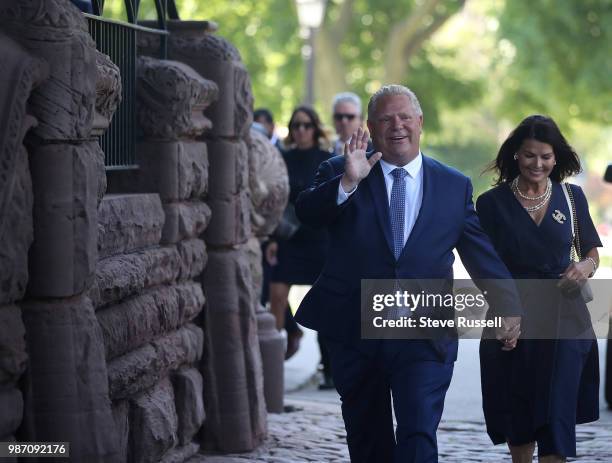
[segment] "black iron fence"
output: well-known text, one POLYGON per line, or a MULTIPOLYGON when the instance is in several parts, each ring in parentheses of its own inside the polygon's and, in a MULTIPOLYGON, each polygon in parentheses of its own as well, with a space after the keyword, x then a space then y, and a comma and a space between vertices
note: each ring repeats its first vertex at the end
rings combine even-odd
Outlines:
POLYGON ((115 113, 112 121, 108 129, 100 138, 100 145, 105 154, 105 165, 107 170, 137 168, 135 157, 135 147, 137 139, 136 112, 136 74, 137 40, 138 32, 160 35, 160 49, 158 54, 159 58, 165 59, 167 47, 166 12, 166 0, 154 0, 158 16, 158 28, 144 27, 136 24, 140 0, 125 0, 128 22, 115 20, 102 17, 103 1, 94 0, 92 4, 93 8, 93 14, 85 14, 87 19, 90 33, 96 44, 97 49, 108 56, 118 67, 121 73, 122 91, 122 100, 115 113))

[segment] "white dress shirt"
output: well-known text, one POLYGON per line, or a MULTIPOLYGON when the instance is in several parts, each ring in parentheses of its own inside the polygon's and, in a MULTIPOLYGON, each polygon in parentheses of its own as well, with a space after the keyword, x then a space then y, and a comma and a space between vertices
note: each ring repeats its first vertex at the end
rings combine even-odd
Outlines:
MULTIPOLYGON (((422 204, 423 192, 423 182, 422 153, 421 152, 410 162, 402 167, 407 173, 403 180, 406 184, 405 218, 404 231, 404 244, 405 244, 413 228, 416 221, 422 204)), ((381 159, 379 162, 383 171, 389 206, 391 198, 391 191, 394 179, 391 173, 397 166, 391 164, 381 159)), ((356 191, 357 187, 348 193, 344 191, 340 182, 338 193, 337 202, 338 206, 344 202, 356 191)))

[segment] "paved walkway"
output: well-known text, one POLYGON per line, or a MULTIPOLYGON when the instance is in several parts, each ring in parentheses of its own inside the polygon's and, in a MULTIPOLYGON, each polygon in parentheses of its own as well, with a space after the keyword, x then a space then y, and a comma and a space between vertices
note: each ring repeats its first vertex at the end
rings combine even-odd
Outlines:
MULTIPOLYGON (((344 438, 344 428, 340 414, 339 404, 304 399, 308 392, 289 398, 287 403, 301 410, 295 412, 269 416, 269 428, 270 436, 266 443, 252 453, 221 456, 206 456, 203 462, 216 463, 276 462, 282 463, 317 462, 349 462, 348 453, 344 438)), ((469 462, 497 462, 510 461, 504 446, 492 446, 485 433, 483 424, 478 422, 462 421, 444 421, 438 431, 440 462, 464 463, 469 462)), ((569 461, 609 463, 612 461, 612 416, 608 416, 605 422, 583 425, 578 427, 578 458, 569 461)))
MULTIPOLYGON (((295 408, 293 412, 269 416, 269 437, 265 444, 252 453, 220 456, 206 456, 200 461, 207 463, 260 463, 349 462, 338 394, 334 391, 318 391, 311 380, 300 389, 287 393, 285 404, 295 408)), ((477 341, 462 341, 453 380, 447 396, 445 410, 438 433, 440 463, 490 462, 510 462, 505 446, 493 446, 486 435, 481 411, 477 349, 477 341)), ((578 426, 578 458, 569 461, 608 463, 612 462, 612 412, 602 408, 600 421, 578 426)), ((307 335, 304 339, 306 343, 314 343, 314 337, 307 335)), ((299 381, 289 382, 293 386, 305 378, 302 371, 299 381)), ((305 348, 316 353, 316 344, 305 348)))
MULTIPOLYGON (((341 417, 339 397, 335 391, 317 391, 315 373, 319 358, 319 352, 314 331, 305 330, 300 349, 294 357, 285 363, 285 376, 286 404, 296 410, 289 413, 268 415, 269 437, 263 445, 251 453, 219 456, 208 455, 191 460, 191 463, 252 463, 350 462, 346 445, 344 425, 341 417)), ((438 431, 439 461, 443 463, 458 463, 475 462, 494 463, 511 461, 505 446, 493 446, 486 435, 480 395, 480 377, 477 340, 461 340, 458 359, 455 365, 453 379, 446 397, 444 414, 438 431)), ((568 460, 584 463, 612 463, 612 412, 602 407, 600 421, 577 427, 577 458, 568 460)), ((297 302, 306 291, 306 287, 292 287, 292 306, 297 306, 297 302)), ((605 352, 605 342, 599 340, 601 372, 603 368, 605 352)), ((602 393, 600 403, 604 403, 602 393)))

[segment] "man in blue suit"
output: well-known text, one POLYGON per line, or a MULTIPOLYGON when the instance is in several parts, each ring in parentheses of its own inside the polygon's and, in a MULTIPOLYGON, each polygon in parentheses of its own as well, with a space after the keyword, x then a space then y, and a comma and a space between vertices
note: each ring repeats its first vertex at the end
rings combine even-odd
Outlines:
MULTIPOLYGON (((377 153, 366 154, 368 134, 360 129, 345 148, 345 155, 332 158, 320 165, 314 185, 300 194, 296 206, 297 216, 306 224, 329 228, 332 244, 322 273, 299 307, 296 317, 298 322, 319 332, 325 339, 330 351, 333 379, 341 398, 351 462, 376 462, 429 463, 438 461, 436 434, 456 358, 458 342, 455 337, 439 340, 360 339, 360 284, 362 279, 452 279, 453 249, 457 249, 472 278, 506 279, 510 276, 479 224, 472 202, 472 187, 469 179, 457 171, 423 155, 419 148, 424 115, 417 98, 406 86, 390 85, 382 88, 371 97, 368 107, 368 125, 377 153), (391 395, 397 423, 395 434, 392 420, 391 395)), ((504 317, 504 326, 496 332, 502 349, 513 349, 519 334, 520 310, 517 295, 511 291, 502 296, 495 314, 504 317)))

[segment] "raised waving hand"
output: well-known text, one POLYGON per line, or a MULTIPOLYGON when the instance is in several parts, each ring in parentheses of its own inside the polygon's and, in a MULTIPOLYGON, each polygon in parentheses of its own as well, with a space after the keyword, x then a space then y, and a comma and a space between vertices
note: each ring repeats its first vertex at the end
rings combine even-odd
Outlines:
POLYGON ((366 152, 369 136, 368 132, 360 128, 353 134, 349 142, 344 145, 345 167, 345 171, 341 181, 342 187, 346 193, 353 190, 359 183, 363 179, 367 176, 374 165, 381 159, 382 155, 380 152, 376 152, 369 158, 366 157, 366 152))

